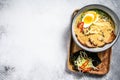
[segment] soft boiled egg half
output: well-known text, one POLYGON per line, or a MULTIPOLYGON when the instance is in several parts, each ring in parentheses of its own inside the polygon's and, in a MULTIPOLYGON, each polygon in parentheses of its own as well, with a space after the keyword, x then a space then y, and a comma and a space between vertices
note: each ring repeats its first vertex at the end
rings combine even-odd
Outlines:
POLYGON ((90 26, 90 25, 98 20, 98 16, 96 12, 94 12, 90 11, 89 13, 88 11, 82 19, 82 22, 84 22, 84 28, 86 28, 90 26))

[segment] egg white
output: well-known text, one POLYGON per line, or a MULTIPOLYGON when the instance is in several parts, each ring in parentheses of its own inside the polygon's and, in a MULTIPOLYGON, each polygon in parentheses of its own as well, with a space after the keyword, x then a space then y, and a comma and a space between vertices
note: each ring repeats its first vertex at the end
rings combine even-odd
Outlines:
POLYGON ((84 28, 88 28, 91 24, 96 22, 98 20, 98 16, 96 14, 96 19, 94 20, 95 17, 94 14, 87 14, 83 17, 82 22, 84 22, 84 28), (93 20, 93 21, 88 24, 85 23, 84 20, 86 16, 91 16, 93 20))

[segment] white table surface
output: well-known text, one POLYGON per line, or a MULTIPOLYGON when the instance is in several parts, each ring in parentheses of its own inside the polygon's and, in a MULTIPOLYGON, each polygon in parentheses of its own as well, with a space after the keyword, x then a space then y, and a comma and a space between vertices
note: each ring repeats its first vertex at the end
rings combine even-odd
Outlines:
POLYGON ((84 75, 85 74, 80 75, 71 73, 67 71, 66 67, 67 53, 69 41, 70 25, 70 21, 72 12, 76 9, 78 9, 86 5, 91 4, 102 4, 109 7, 110 8, 115 11, 118 16, 120 17, 120 0, 0 0, 0 80, 120 80, 120 53, 120 39, 118 39, 117 43, 114 45, 112 55, 110 70, 108 74, 104 76, 84 75))

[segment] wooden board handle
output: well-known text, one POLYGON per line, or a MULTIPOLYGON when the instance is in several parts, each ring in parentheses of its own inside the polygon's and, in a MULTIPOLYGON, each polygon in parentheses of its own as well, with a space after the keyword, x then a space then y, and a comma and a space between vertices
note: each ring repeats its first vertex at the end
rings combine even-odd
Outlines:
POLYGON ((75 10, 72 15, 72 20, 74 18, 79 11, 79 9, 77 10, 75 10))

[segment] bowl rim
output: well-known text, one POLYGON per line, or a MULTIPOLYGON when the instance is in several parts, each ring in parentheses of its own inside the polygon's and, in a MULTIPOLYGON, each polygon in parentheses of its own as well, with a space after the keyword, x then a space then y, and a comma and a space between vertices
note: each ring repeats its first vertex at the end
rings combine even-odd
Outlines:
POLYGON ((118 17, 114 11, 107 7, 103 5, 99 4, 92 4, 82 7, 74 17, 71 23, 72 29, 72 36, 75 43, 81 48, 87 51, 92 52, 100 52, 104 51, 113 46, 116 42, 119 36, 120 32, 120 22, 119 24, 120 21, 118 17), (114 22, 116 29, 116 39, 115 37, 114 41, 110 42, 112 43, 107 44, 102 47, 96 48, 89 48, 83 45, 78 41, 76 35, 75 37, 74 28, 74 23, 77 17, 80 13, 84 11, 89 10, 90 9, 99 9, 105 12, 109 15, 110 15, 114 22))

